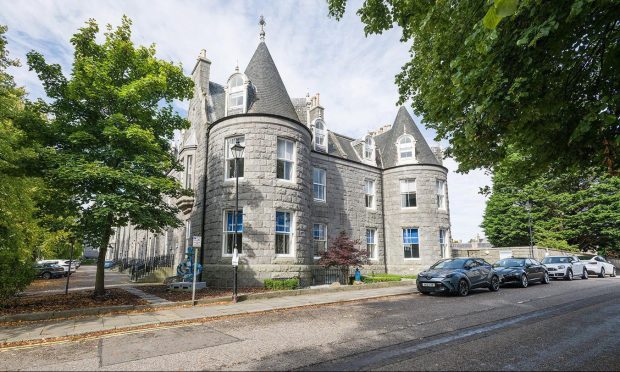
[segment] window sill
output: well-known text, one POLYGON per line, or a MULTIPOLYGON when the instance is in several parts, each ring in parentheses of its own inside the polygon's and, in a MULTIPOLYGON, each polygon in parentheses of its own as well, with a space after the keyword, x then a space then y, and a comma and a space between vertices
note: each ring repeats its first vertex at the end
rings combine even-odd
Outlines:
POLYGON ((419 257, 417 258, 404 258, 405 261, 418 261, 422 259, 419 257))
POLYGON ((282 182, 290 184, 294 184, 296 183, 295 180, 291 180, 276 178, 277 183, 278 182, 282 182))
POLYGON ((295 257, 295 255, 293 254, 275 254, 275 258, 278 259, 284 259, 289 258, 294 259, 295 257))
POLYGON ((418 208, 417 206, 413 207, 402 207, 401 205, 401 210, 417 210, 418 208))
POLYGON ((326 204, 326 200, 317 199, 313 199, 314 202, 317 203, 322 204, 326 204))
MULTIPOLYGON (((233 254, 231 254, 223 253, 222 256, 224 258, 232 258, 233 256, 233 254)), ((247 255, 243 253, 238 253, 238 257, 244 257, 247 255)))
MULTIPOLYGON (((235 182, 236 180, 236 178, 225 178, 224 181, 225 183, 230 182, 235 182)), ((238 179, 239 181, 243 181, 244 179, 244 177, 239 177, 238 179)))

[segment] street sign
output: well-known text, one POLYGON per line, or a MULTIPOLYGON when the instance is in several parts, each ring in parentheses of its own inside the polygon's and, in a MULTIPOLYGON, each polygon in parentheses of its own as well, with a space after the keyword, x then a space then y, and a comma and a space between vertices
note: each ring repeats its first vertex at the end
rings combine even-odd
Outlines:
POLYGON ((201 236, 193 236, 193 244, 192 244, 194 248, 200 247, 201 245, 201 236))
POLYGON ((236 267, 237 266, 238 266, 239 257, 238 254, 237 249, 235 248, 233 253, 232 262, 232 266, 236 267))

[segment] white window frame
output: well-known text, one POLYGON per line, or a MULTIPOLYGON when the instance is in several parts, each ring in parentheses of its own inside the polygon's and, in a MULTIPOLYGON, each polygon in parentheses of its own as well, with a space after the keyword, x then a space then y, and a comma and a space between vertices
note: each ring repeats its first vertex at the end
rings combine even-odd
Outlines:
POLYGON ((363 145, 363 159, 370 161, 374 161, 375 159, 375 142, 372 136, 368 135, 364 138, 363 145))
POLYGON ((246 112, 247 108, 247 87, 248 79, 242 74, 236 71, 228 80, 226 90, 225 109, 226 115, 241 114, 246 112), (231 105, 230 99, 236 96, 241 96, 242 100, 241 104, 231 105), (242 83, 239 85, 232 86, 232 82, 237 79, 241 79, 242 83), (237 111, 241 109, 241 112, 230 112, 233 111, 237 111))
POLYGON ((446 210, 447 208, 446 199, 446 181, 444 180, 437 179, 436 181, 437 203, 437 208, 441 210, 446 210))
POLYGON ((279 180, 289 182, 295 182, 296 164, 296 142, 290 139, 279 137, 277 138, 276 151, 277 160, 276 165, 276 178, 279 180), (277 173, 278 171, 278 166, 279 162, 284 162, 284 164, 290 164, 291 169, 290 172, 290 179, 284 178, 279 178, 277 173), (284 157, 280 157, 280 153, 278 150, 279 143, 283 143, 285 147, 284 152, 284 157), (287 153, 286 149, 289 143, 292 147, 291 159, 286 158, 287 153))
POLYGON ((448 256, 447 251, 448 245, 446 239, 448 235, 448 230, 444 228, 440 228, 439 231, 439 242, 441 258, 447 258, 448 256))
POLYGON ((364 189, 365 203, 366 209, 371 210, 375 210, 376 208, 376 181, 373 179, 368 179, 368 178, 364 180, 364 189), (372 185, 372 191, 370 194, 368 189, 369 181, 372 185), (371 204, 369 207, 367 201, 370 196, 371 198, 371 204))
POLYGON ((323 169, 314 167, 316 168, 313 168, 313 197, 314 201, 321 202, 326 202, 326 176, 327 172, 323 169), (321 196, 317 197, 317 193, 315 192, 315 188, 319 188, 319 190, 322 190, 322 199, 321 196), (315 180, 315 176, 316 172, 320 172, 318 173, 323 176, 318 176, 321 178, 317 183, 317 180, 315 180))
POLYGON ((375 228, 366 228, 366 246, 368 254, 368 259, 374 261, 378 260, 377 236, 377 229, 375 228), (372 243, 370 240, 371 235, 372 237, 372 243), (372 234, 369 235, 369 234, 372 230, 372 234), (372 251, 372 255, 370 254, 372 251))
MULTIPOLYGON (((420 231, 419 227, 413 227, 405 226, 407 227, 402 227, 402 237, 403 257, 405 261, 410 261, 421 260, 421 256, 420 231), (418 257, 408 257, 410 258, 405 257, 405 246, 410 245, 412 244, 417 244, 418 248, 418 257), (407 230, 416 230, 417 232, 417 243, 405 243, 405 231, 407 230)), ((412 255, 413 253, 413 247, 412 249, 412 255)))
POLYGON ((185 164, 185 177, 184 184, 186 189, 193 189, 193 178, 194 168, 193 155, 191 154, 187 154, 189 155, 186 155, 184 160, 185 164))
POLYGON ((415 152, 416 142, 414 137, 410 135, 402 135, 397 141, 396 146, 397 144, 398 159, 399 163, 412 163, 416 162, 416 157, 415 152), (403 157, 403 152, 411 153, 411 156, 403 157), (401 143, 405 140, 409 140, 409 143, 401 143))
POLYGON ((295 238, 295 216, 293 211, 287 210, 276 210, 276 214, 274 216, 275 227, 274 232, 274 248, 276 257, 294 257, 295 253, 294 236, 295 238), (277 212, 288 213, 290 217, 290 228, 288 233, 278 232, 277 229, 277 212), (277 235, 289 235, 289 253, 277 253, 276 240, 277 242, 277 235))
POLYGON ((401 209, 413 209, 417 208, 417 183, 415 178, 403 178, 399 180, 399 184, 401 204, 401 209), (415 198, 415 206, 405 206, 405 196, 410 194, 414 194, 415 198), (413 184, 413 187, 410 186, 413 184), (405 185, 405 187, 402 186, 405 185))
MULTIPOLYGON (((235 176, 230 174, 231 173, 229 163, 232 162, 234 166, 235 159, 232 154, 231 149, 236 143, 238 139, 241 146, 245 146, 245 135, 237 135, 235 136, 225 138, 225 165, 224 174, 225 180, 236 180, 235 176)), ((244 166, 245 164, 244 160, 245 156, 245 150, 243 156, 239 162, 239 167, 242 171, 242 175, 238 178, 241 180, 244 178, 245 172, 244 166)))
POLYGON ((327 152, 328 148, 328 131, 324 121, 320 118, 316 118, 314 122, 313 127, 313 137, 314 147, 315 151, 327 152), (319 138, 323 138, 323 143, 322 145, 316 140, 319 138), (323 128, 319 128, 320 125, 323 128))
POLYGON ((316 260, 317 259, 321 257, 320 254, 316 255, 315 245, 319 242, 323 243, 324 245, 323 252, 326 252, 328 248, 327 240, 327 225, 323 223, 314 223, 313 226, 312 233, 313 243, 312 247, 313 251, 313 256, 316 260), (317 226, 321 226, 323 234, 322 239, 317 239, 315 234, 316 228, 317 226))
MULTIPOLYGON (((230 208, 228 209, 224 209, 223 212, 222 246, 222 257, 232 257, 234 253, 228 253, 226 247, 227 249, 227 240, 229 235, 234 235, 234 230, 227 230, 228 225, 228 221, 227 217, 229 212, 234 212, 234 208, 230 208)), ((244 224, 244 219, 243 208, 239 208, 237 212, 241 214, 242 221, 241 226, 241 232, 237 232, 238 235, 241 234, 241 239, 240 250, 238 253, 239 256, 244 255, 243 246, 243 238, 244 230, 243 232, 244 224)), ((231 250, 231 252, 234 252, 234 245, 231 250)))

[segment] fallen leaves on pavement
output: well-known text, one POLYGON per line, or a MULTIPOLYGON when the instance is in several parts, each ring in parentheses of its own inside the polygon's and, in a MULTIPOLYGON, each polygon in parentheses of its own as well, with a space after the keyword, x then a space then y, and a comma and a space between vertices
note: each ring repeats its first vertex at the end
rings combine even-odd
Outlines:
MULTIPOLYGON (((176 302, 183 301, 191 301, 192 297, 192 291, 180 290, 169 290, 166 285, 154 285, 152 286, 141 286, 137 288, 145 292, 170 301, 176 302)), ((232 289, 203 288, 203 289, 196 289, 196 300, 209 298, 226 297, 232 297, 232 289)), ((251 287, 249 288, 242 288, 238 289, 238 295, 267 292, 271 290, 260 287, 251 287)))

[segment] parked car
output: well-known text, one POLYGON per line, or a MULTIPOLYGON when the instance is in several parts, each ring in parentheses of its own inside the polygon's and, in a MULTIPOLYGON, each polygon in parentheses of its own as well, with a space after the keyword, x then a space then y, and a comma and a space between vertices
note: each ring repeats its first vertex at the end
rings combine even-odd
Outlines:
MULTIPOLYGON (((43 260, 38 262, 41 263, 50 263, 55 264, 61 266, 64 270, 64 276, 67 276, 69 272, 69 265, 68 260, 62 260, 55 259, 51 260, 43 260)), ((72 264, 71 266, 71 271, 72 273, 76 271, 76 269, 72 264)))
POLYGON ((75 259, 76 260, 68 260, 64 261, 64 264, 68 266, 71 261, 71 267, 76 269, 77 270, 81 266, 81 262, 79 260, 75 259))
POLYGON ((104 268, 108 269, 114 267, 116 264, 116 262, 112 260, 106 260, 104 263, 104 268))
POLYGON ((579 256, 580 260, 585 263, 585 266, 588 272, 594 275, 598 275, 599 277, 604 278, 607 273, 612 277, 616 277, 616 269, 614 265, 601 256, 595 256, 591 257, 585 256, 579 256))
POLYGON ((546 267, 536 260, 528 258, 507 258, 497 261, 493 266, 494 268, 500 276, 501 283, 518 283, 521 287, 526 288, 530 282, 539 282, 547 285, 550 281, 549 274, 546 267))
POLYGON ((567 280, 573 280, 574 276, 579 276, 583 279, 588 279, 588 272, 585 266, 584 262, 580 261, 577 256, 547 256, 541 262, 546 266, 551 278, 563 278, 567 280))
POLYGON ((35 275, 44 279, 58 278, 64 276, 64 272, 65 272, 64 268, 56 264, 50 263, 37 263, 33 265, 35 270, 35 275))
POLYGON ((418 290, 423 294, 438 293, 452 293, 461 296, 467 296, 471 289, 480 288, 487 288, 492 291, 498 291, 500 287, 500 278, 498 273, 493 269, 492 265, 480 258, 451 258, 441 260, 434 264, 427 270, 420 273, 417 277, 416 282, 418 290))

